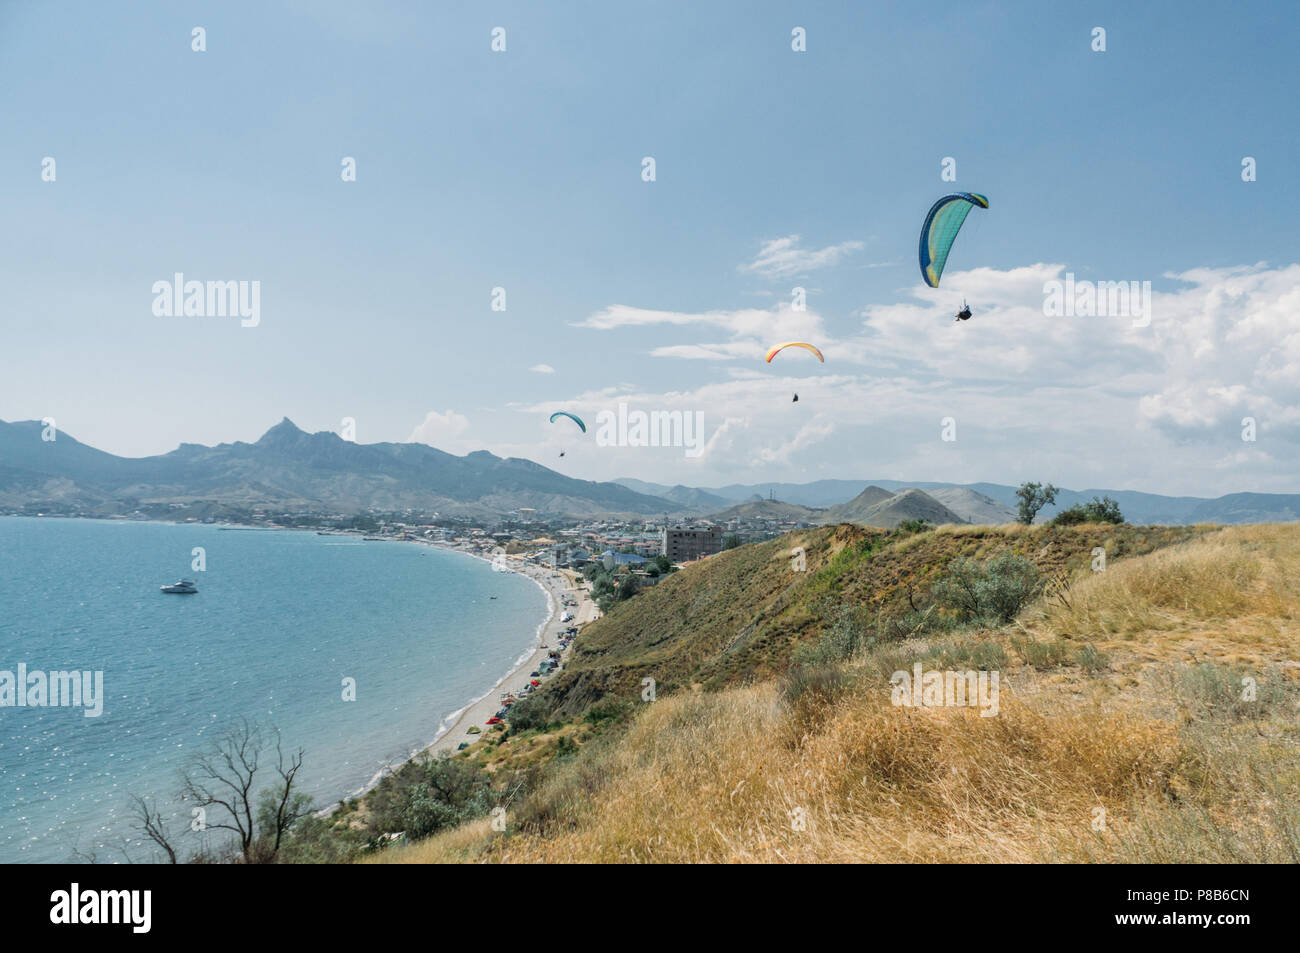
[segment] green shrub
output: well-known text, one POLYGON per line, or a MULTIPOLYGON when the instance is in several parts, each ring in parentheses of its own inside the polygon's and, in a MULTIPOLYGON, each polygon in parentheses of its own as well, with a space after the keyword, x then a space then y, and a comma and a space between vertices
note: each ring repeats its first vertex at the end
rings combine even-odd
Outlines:
POLYGON ((1082 523, 1101 523, 1122 524, 1124 519, 1117 502, 1112 497, 1106 496, 1100 498, 1094 497, 1092 501, 1084 504, 1076 504, 1058 513, 1052 520, 1052 525, 1074 525, 1082 523))
POLYGON ((1075 662, 1090 674, 1095 674, 1108 668, 1110 660, 1109 656, 1099 651, 1091 645, 1085 643, 1076 651, 1075 662))
POLYGON ((1068 645, 1062 638, 1043 641, 1030 638, 1013 638, 1011 642, 1016 651, 1026 663, 1037 669, 1046 669, 1058 667, 1068 659, 1068 645))
POLYGON ((950 631, 961 624, 958 619, 940 613, 936 604, 922 609, 910 609, 900 614, 881 621, 877 628, 879 640, 883 642, 895 642, 950 631))
POLYGON ((452 759, 445 754, 408 763, 376 787, 369 799, 371 833, 377 835, 402 831, 411 839, 417 839, 489 812, 491 804, 488 775, 476 763, 461 759, 452 759))
POLYGON ((839 606, 835 620, 829 629, 825 631, 815 645, 801 644, 792 653, 792 662, 797 665, 813 667, 850 659, 864 648, 871 633, 855 617, 855 611, 850 606, 839 606))
POLYGON ((1289 682, 1278 667, 1262 671, 1210 662, 1203 662, 1179 669, 1167 677, 1168 689, 1190 712, 1194 718, 1205 721, 1244 721, 1282 713, 1295 714, 1297 688, 1289 682), (1253 686, 1244 682, 1246 678, 1253 679, 1253 686), (1254 699, 1248 698, 1253 690, 1254 699))
POLYGON ((279 864, 337 864, 350 862, 364 851, 369 838, 366 834, 340 822, 340 811, 325 818, 310 816, 298 822, 284 841, 276 858, 279 864))
POLYGON ((584 719, 587 723, 598 726, 608 722, 615 722, 622 721, 627 715, 630 707, 628 703, 611 698, 607 698, 596 703, 589 708, 584 715, 584 719))
POLYGON ((554 723, 551 718, 551 704, 539 695, 535 694, 528 697, 520 699, 510 706, 505 719, 510 728, 512 734, 533 730, 548 730, 554 723))
POLYGON ((522 787, 527 796, 511 807, 512 827, 532 833, 547 834, 573 828, 590 808, 592 800, 610 780, 610 745, 598 738, 581 746, 574 756, 553 763, 544 768, 534 764, 524 776, 522 787))
POLYGON ((938 667, 947 669, 968 668, 985 671, 1000 671, 1007 666, 1008 658, 1004 647, 998 642, 968 638, 941 644, 931 647, 926 658, 938 667))
POLYGON ((871 684, 886 684, 895 671, 909 671, 913 664, 923 654, 916 648, 906 648, 891 644, 870 643, 861 657, 860 671, 864 682, 871 684))
POLYGON ((816 667, 796 666, 790 669, 781 682, 782 693, 786 700, 792 704, 803 702, 821 703, 831 701, 851 684, 851 677, 838 666, 820 666, 816 667))
POLYGON ((1041 574, 1032 561, 1016 554, 1002 554, 984 564, 967 557, 960 557, 949 565, 947 574, 935 585, 932 594, 939 604, 955 612, 960 621, 1002 624, 1012 621, 1022 608, 1036 597, 1042 586, 1041 574))

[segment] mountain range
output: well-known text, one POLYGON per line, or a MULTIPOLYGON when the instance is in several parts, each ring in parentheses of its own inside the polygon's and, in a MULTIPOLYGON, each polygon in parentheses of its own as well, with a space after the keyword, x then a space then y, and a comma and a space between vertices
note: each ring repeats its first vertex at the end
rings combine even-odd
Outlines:
POLYGON ((264 508, 277 512, 303 510, 356 513, 371 509, 388 512, 410 508, 447 516, 487 516, 530 506, 543 515, 658 514, 678 507, 665 499, 644 495, 619 484, 572 479, 531 461, 478 451, 459 457, 420 443, 356 444, 330 432, 306 433, 285 418, 254 443, 236 442, 211 447, 185 443, 170 453, 142 458, 124 458, 97 450, 60 431, 52 441, 43 440, 39 421, 0 423, 0 506, 23 509, 55 503, 59 508, 100 516, 184 504, 188 515, 221 515, 232 510, 264 508))
MULTIPOLYGON (((575 479, 523 458, 502 458, 481 450, 458 457, 422 443, 356 444, 328 431, 307 434, 285 418, 253 443, 183 444, 169 453, 139 458, 118 457, 82 443, 63 431, 47 442, 39 421, 0 422, 0 508, 23 513, 38 509, 92 515, 113 515, 183 508, 186 515, 216 517, 249 510, 353 513, 413 510, 447 516, 488 517, 530 506, 543 516, 735 516, 725 512, 741 503, 779 502, 779 508, 753 506, 754 513, 782 510, 785 518, 818 523, 842 520, 884 526, 922 517, 932 522, 1005 523, 1014 518, 1017 487, 999 484, 846 480, 697 487, 658 484, 633 479, 599 482, 575 479)), ((1116 499, 1128 521, 1138 524, 1283 522, 1300 519, 1300 494, 1235 493, 1215 498, 1173 497, 1127 490, 1063 490, 1039 518, 1048 518, 1060 509, 1104 495, 1116 499)))

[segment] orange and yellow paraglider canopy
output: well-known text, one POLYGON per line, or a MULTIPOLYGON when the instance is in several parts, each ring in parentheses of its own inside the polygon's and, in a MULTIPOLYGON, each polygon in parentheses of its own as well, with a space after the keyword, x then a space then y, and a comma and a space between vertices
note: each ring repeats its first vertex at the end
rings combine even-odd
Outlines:
POLYGON ((767 351, 766 356, 766 362, 770 363, 777 354, 784 349, 792 347, 797 347, 806 349, 816 356, 818 360, 824 363, 824 358, 820 350, 811 344, 804 342, 788 342, 776 345, 767 351))

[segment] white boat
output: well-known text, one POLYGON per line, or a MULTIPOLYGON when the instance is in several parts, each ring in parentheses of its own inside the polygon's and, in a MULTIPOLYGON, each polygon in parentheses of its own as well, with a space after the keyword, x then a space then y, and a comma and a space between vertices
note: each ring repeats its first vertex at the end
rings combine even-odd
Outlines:
POLYGON ((160 589, 163 593, 178 594, 196 594, 198 591, 194 581, 183 579, 172 585, 161 586, 160 589))

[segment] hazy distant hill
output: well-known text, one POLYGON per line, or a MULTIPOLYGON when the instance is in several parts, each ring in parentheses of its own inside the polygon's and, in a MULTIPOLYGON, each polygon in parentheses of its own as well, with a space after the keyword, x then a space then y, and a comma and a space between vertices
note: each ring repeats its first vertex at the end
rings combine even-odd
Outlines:
POLYGON ((760 519, 773 520, 781 522, 794 521, 809 523, 821 522, 824 515, 823 510, 775 500, 764 499, 738 504, 708 517, 712 520, 721 522, 732 519, 760 519))
POLYGON ((636 492, 618 484, 572 479, 531 461, 478 451, 459 458, 421 443, 356 444, 329 432, 305 433, 286 418, 253 443, 238 442, 210 447, 187 443, 167 454, 141 458, 122 458, 89 447, 62 431, 52 442, 41 441, 41 425, 34 421, 0 424, 0 505, 15 507, 60 501, 93 513, 129 512, 143 503, 202 502, 209 506, 270 507, 278 510, 307 509, 355 513, 371 508, 390 511, 411 508, 436 510, 445 515, 488 515, 527 506, 547 515, 658 514, 678 509, 672 502, 636 492))
POLYGON ((687 487, 680 484, 671 487, 660 484, 655 484, 630 478, 619 478, 613 482, 627 487, 639 493, 669 500, 686 508, 696 508, 706 512, 726 507, 732 500, 695 488, 687 487))
POLYGON ((824 523, 850 522, 873 527, 893 528, 907 520, 924 520, 933 525, 965 523, 966 520, 923 491, 912 488, 893 494, 877 486, 869 486, 850 502, 826 509, 819 520, 824 523))
POLYGON ((733 484, 718 488, 704 487, 704 491, 733 502, 744 501, 756 495, 765 500, 770 495, 785 501, 811 507, 826 507, 847 501, 857 494, 866 482, 880 483, 880 481, 838 480, 820 480, 805 484, 781 483, 733 484))
POLYGON ((867 487, 847 502, 828 507, 822 515, 822 522, 827 523, 850 522, 859 522, 873 506, 891 498, 894 494, 878 486, 872 485, 867 487))
POLYGON ((954 486, 950 487, 930 488, 926 493, 963 519, 976 525, 999 525, 1016 521, 1017 510, 969 488, 954 486))
POLYGON ((1261 494, 1255 493, 1235 493, 1200 504, 1191 511, 1189 522, 1246 523, 1295 521, 1300 518, 1300 495, 1261 494))
MULTIPOLYGON (((1110 496, 1116 500, 1128 521, 1135 524, 1185 525, 1200 522, 1231 524, 1250 522, 1282 522, 1300 519, 1300 494, 1235 493, 1216 498, 1176 497, 1130 490, 1098 489, 1073 490, 1060 489, 1055 506, 1044 508, 1038 520, 1049 519, 1061 510, 1099 496, 1110 496)), ((923 490, 939 499, 936 490, 963 489, 1005 507, 1013 515, 1017 509, 1016 486, 990 483, 957 484, 937 482, 871 479, 867 480, 821 480, 803 484, 777 483, 736 484, 701 488, 703 492, 737 503, 759 493, 764 499, 770 491, 785 501, 816 507, 829 507, 852 499, 865 484, 872 484, 894 492, 910 487, 923 490)), ((984 511, 988 515, 976 517, 974 508, 968 511, 957 498, 950 508, 976 523, 1005 522, 993 517, 995 511, 984 511)), ((644 484, 640 492, 653 492, 654 484, 644 484)))

